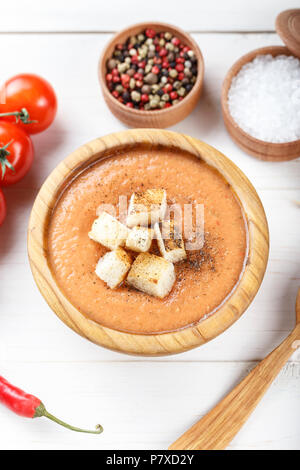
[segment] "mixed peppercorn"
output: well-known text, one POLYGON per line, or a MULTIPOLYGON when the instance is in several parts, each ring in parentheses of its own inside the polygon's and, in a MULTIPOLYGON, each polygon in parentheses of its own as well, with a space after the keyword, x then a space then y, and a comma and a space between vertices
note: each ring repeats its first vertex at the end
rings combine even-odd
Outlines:
POLYGON ((196 82, 197 72, 197 59, 194 51, 169 32, 157 32, 152 29, 147 29, 136 36, 132 36, 123 44, 117 44, 112 56, 107 62, 106 84, 111 94, 121 103, 131 108, 146 110, 154 110, 167 108, 180 102, 191 90, 196 82))

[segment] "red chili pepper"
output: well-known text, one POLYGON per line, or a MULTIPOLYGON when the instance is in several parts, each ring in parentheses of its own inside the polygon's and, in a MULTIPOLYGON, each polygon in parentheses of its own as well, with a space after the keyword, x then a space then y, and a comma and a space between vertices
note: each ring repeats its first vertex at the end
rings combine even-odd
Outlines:
POLYGON ((100 434, 103 430, 102 425, 97 425, 95 431, 84 430, 70 425, 49 414, 41 400, 34 396, 26 393, 20 389, 12 385, 1 376, 0 377, 0 402, 15 413, 23 417, 32 418, 41 417, 45 417, 53 421, 62 426, 74 431, 79 432, 96 434, 100 434))

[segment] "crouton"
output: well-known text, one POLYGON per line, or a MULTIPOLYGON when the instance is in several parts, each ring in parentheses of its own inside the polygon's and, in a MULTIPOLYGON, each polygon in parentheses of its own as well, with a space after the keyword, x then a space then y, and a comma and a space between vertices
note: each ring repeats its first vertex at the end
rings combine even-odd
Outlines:
POLYGON ((166 191, 163 189, 149 189, 144 192, 134 193, 131 197, 128 210, 127 223, 128 227, 133 227, 139 225, 145 226, 150 225, 154 225, 155 222, 162 220, 165 214, 167 206, 166 197, 166 191))
POLYGON ((157 222, 154 227, 155 235, 161 255, 167 260, 173 263, 175 263, 185 259, 187 257, 184 245, 184 242, 181 235, 181 231, 176 229, 174 219, 166 221, 161 222, 161 229, 157 222))
POLYGON ((88 235, 93 240, 100 243, 104 246, 112 250, 116 249, 120 246, 125 246, 126 240, 129 233, 129 229, 115 218, 106 212, 102 212, 98 218, 94 222, 92 226, 91 230, 88 235))
POLYGON ((153 229, 147 227, 135 226, 131 230, 127 238, 126 243, 126 248, 138 252, 145 252, 149 251, 153 237, 154 233, 153 229))
POLYGON ((163 298, 168 295, 172 288, 175 281, 175 273, 173 264, 165 259, 149 253, 140 253, 133 263, 127 278, 127 283, 131 286, 145 293, 161 298, 163 298))
POLYGON ((118 248, 115 250, 107 253, 102 257, 98 261, 95 271, 98 277, 102 280, 112 289, 116 288, 125 278, 131 266, 132 260, 129 254, 122 248, 118 248))

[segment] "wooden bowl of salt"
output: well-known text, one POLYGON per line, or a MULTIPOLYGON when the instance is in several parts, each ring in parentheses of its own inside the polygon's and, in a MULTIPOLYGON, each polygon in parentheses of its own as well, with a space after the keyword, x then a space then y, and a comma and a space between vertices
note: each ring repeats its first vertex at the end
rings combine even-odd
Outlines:
MULTIPOLYGON (((260 66, 263 74, 263 67, 268 65, 267 61, 283 56, 280 66, 286 65, 291 68, 289 57, 294 58, 294 70, 300 75, 300 63, 296 63, 300 56, 300 38, 298 24, 300 24, 300 9, 283 11, 276 19, 276 29, 287 46, 272 46, 260 48, 252 51, 240 58, 229 70, 223 83, 221 102, 224 122, 228 132, 232 138, 245 152, 262 160, 275 161, 286 161, 300 157, 300 127, 296 122, 297 118, 293 110, 297 103, 290 99, 292 92, 286 96, 282 91, 274 92, 273 101, 277 106, 274 110, 270 104, 268 93, 277 82, 279 77, 274 76, 274 84, 271 78, 265 85, 265 96, 262 96, 262 85, 251 83, 252 76, 248 74, 249 81, 246 88, 245 75, 257 60, 261 62, 260 66), (232 106, 232 94, 234 90, 236 94, 235 98, 241 95, 241 102, 238 110, 232 106), (245 121, 249 107, 251 110, 250 119, 249 126, 245 121), (248 85, 252 92, 252 96, 246 96, 248 85), (283 109, 287 109, 287 115, 279 115, 283 109), (259 103, 258 96, 266 103, 259 103), (264 122, 260 119, 264 113, 264 122), (244 74, 242 82, 237 81, 242 79, 242 74, 244 74), (286 105, 289 99, 289 106, 286 105)), ((289 81, 288 72, 278 70, 282 75, 282 81, 285 87, 294 85, 294 78, 289 81)), ((296 100, 296 91, 293 96, 296 100)))

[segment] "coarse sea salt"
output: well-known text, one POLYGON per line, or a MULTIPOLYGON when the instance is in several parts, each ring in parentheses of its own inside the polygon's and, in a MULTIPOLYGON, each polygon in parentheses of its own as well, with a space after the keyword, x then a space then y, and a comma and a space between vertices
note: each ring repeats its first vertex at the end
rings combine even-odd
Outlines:
POLYGON ((267 142, 280 143, 289 142, 300 139, 300 60, 291 56, 281 55, 274 57, 268 54, 258 56, 252 61, 244 65, 239 72, 233 79, 228 94, 228 104, 230 113, 237 124, 246 132, 256 138, 267 142))

